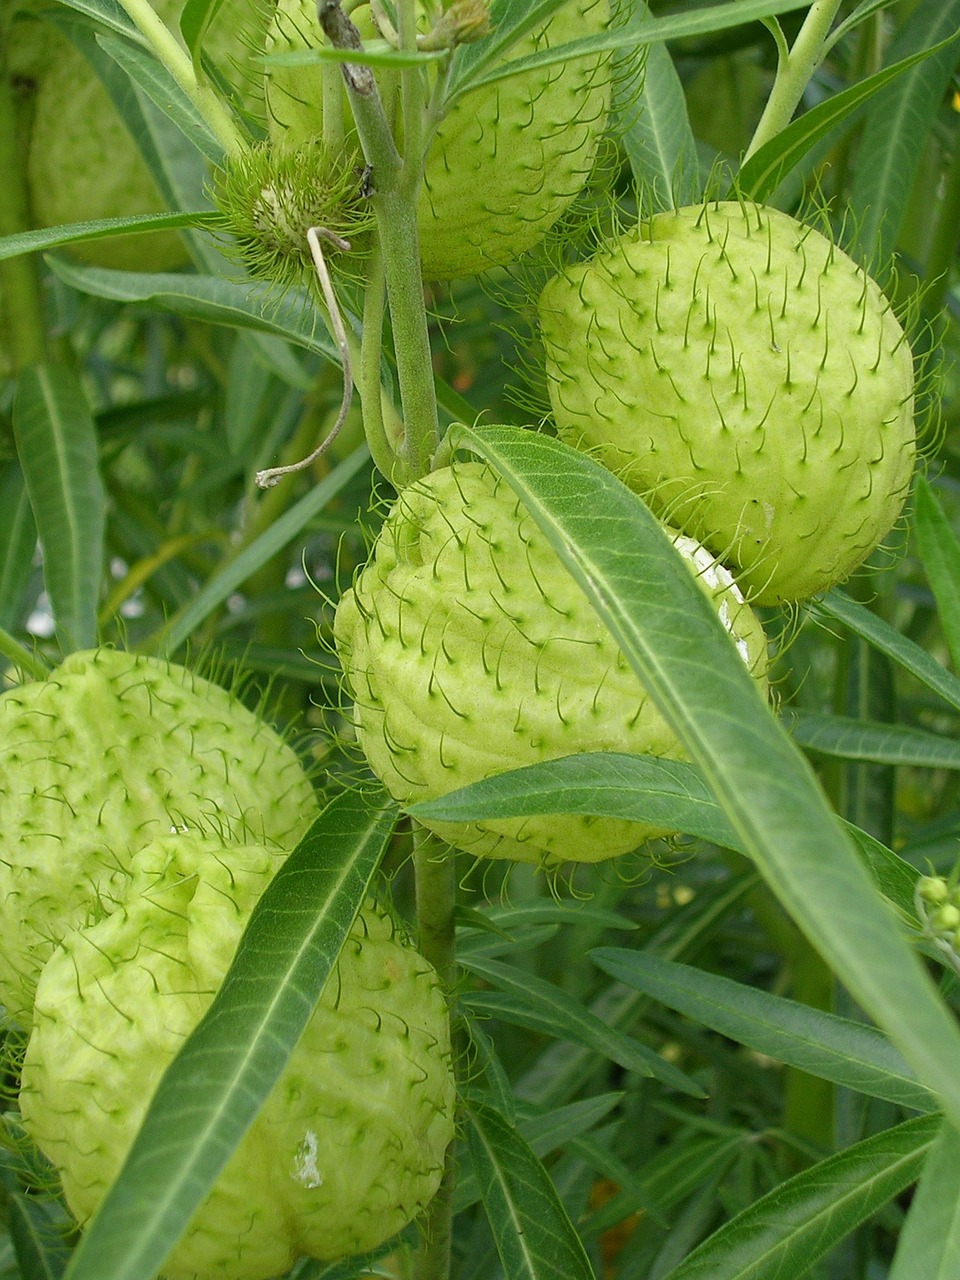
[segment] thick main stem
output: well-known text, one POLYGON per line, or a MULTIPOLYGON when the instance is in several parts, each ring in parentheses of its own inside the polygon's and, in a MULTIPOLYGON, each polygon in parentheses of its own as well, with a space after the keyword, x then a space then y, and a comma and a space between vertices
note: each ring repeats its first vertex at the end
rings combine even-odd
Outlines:
POLYGON ((745 160, 789 124, 800 102, 805 89, 824 55, 827 39, 843 0, 816 0, 811 6, 789 53, 780 63, 774 85, 757 128, 744 156, 745 160))
MULTIPOLYGON (((439 425, 421 272, 416 207, 422 164, 416 133, 403 157, 397 149, 372 71, 362 64, 344 63, 343 76, 365 159, 370 170, 371 195, 387 292, 405 433, 399 445, 396 482, 403 483, 427 474, 439 442, 439 425)), ((362 51, 359 33, 340 8, 339 0, 319 0, 318 13, 321 25, 334 47, 362 51)), ((413 117, 410 95, 416 95, 420 72, 415 67, 402 73, 411 80, 405 87, 404 115, 413 117)))

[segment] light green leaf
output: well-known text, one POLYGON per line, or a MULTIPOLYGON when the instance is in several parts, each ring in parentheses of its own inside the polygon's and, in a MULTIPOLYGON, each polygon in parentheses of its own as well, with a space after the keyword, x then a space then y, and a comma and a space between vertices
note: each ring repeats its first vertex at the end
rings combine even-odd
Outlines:
POLYGON ((152 54, 139 46, 116 36, 107 34, 98 37, 98 42, 105 51, 143 92, 158 109, 162 111, 203 156, 215 165, 222 162, 223 149, 191 101, 169 73, 152 54))
POLYGON ((18 381, 13 407, 14 435, 43 554, 44 580, 57 626, 57 636, 64 654, 96 645, 98 595, 103 564, 105 496, 100 475, 95 427, 82 386, 72 370, 56 365, 41 365, 23 371, 18 381))
POLYGON ((923 1116, 906 1122, 844 1150, 783 1183, 722 1226, 687 1257, 665 1280, 769 1280, 774 1276, 799 1278, 834 1246, 918 1178, 924 1160, 943 1122, 938 1116, 923 1116))
POLYGON ((849 717, 803 712, 793 712, 785 715, 785 724, 796 742, 807 749, 827 755, 892 765, 910 765, 918 767, 960 769, 960 742, 940 735, 907 726, 879 723, 849 717))
POLYGON ((131 231, 146 232, 192 227, 215 226, 222 224, 222 216, 215 211, 200 210, 193 212, 135 215, 67 224, 15 234, 0 239, 0 261, 27 253, 38 252, 80 241, 94 240, 127 234, 131 231))
POLYGON ((596 948, 589 955, 604 972, 729 1039, 823 1079, 866 1094, 926 1112, 937 1110, 934 1097, 917 1081, 901 1056, 874 1027, 847 1019, 648 953, 615 948, 596 948))
POLYGON ((885 265, 894 250, 923 150, 919 143, 929 132, 955 68, 960 41, 960 0, 920 0, 887 53, 892 63, 918 52, 923 60, 904 77, 877 97, 872 106, 859 143, 856 172, 848 200, 854 217, 855 243, 864 262, 885 265))
POLYGON ((51 269, 68 284, 82 292, 124 303, 147 303, 187 318, 280 336, 335 363, 340 363, 336 349, 306 297, 292 292, 277 299, 263 285, 248 279, 171 273, 139 273, 76 265, 61 259, 49 259, 51 269))
POLYGON ((582 588, 713 792, 745 849, 781 903, 873 1019, 890 1036, 923 1083, 935 1091, 950 1114, 960 1120, 960 1031, 918 958, 902 935, 896 917, 875 889, 853 845, 829 807, 807 761, 777 723, 712 606, 655 517, 620 481, 597 463, 545 435, 517 428, 456 426, 452 443, 480 454, 504 476, 582 588))
POLYGON ((621 128, 621 140, 630 163, 634 181, 643 195, 643 208, 651 213, 695 203, 702 193, 696 144, 690 125, 683 88, 669 52, 663 43, 650 44, 646 51, 642 86, 638 96, 623 105, 621 128))
POLYGON ((960 680, 947 671, 919 646, 873 613, 835 588, 819 601, 813 609, 814 615, 821 613, 840 622, 892 659, 955 709, 960 710, 960 680))
POLYGON ((960 1273, 960 1136, 952 1126, 944 1124, 928 1156, 901 1233, 888 1280, 955 1280, 960 1273))
POLYGON ((688 1076, 641 1042, 607 1025, 560 988, 526 971, 474 954, 462 958, 464 967, 491 983, 498 990, 494 992, 464 992, 461 998, 465 1006, 586 1046, 601 1056, 645 1077, 658 1079, 670 1087, 695 1097, 704 1097, 703 1090, 688 1076))
POLYGON ((960 543, 942 509, 930 484, 921 474, 916 482, 914 520, 914 530, 920 556, 928 581, 936 599, 938 616, 948 647, 953 667, 960 671, 960 543))
MULTIPOLYGON (((782 182, 814 145, 843 123, 852 124, 880 90, 945 46, 939 45, 934 49, 924 49, 825 99, 807 111, 763 145, 744 164, 737 175, 736 188, 740 195, 761 203, 770 199, 782 182)), ((894 86, 892 92, 899 92, 899 86, 894 86)))
POLYGON ((559 6, 562 0, 543 0, 540 4, 525 11, 523 25, 501 24, 494 39, 466 47, 456 63, 446 98, 447 105, 466 91, 534 70, 559 64, 579 57, 709 34, 803 7, 808 0, 736 0, 654 18, 646 16, 640 21, 612 27, 605 33, 554 46, 523 57, 501 61, 500 54, 524 32, 538 24, 529 15, 535 12, 538 22, 559 6))
POLYGON ((249 920, 233 962, 213 1003, 161 1080, 123 1169, 88 1227, 66 1273, 67 1280, 141 1280, 157 1272, 272 1089, 310 1017, 373 878, 393 828, 397 811, 381 792, 344 792, 327 806, 276 875, 249 920))
POLYGON ((514 1126, 490 1107, 472 1102, 466 1107, 469 1126, 469 1150, 484 1207, 507 1280, 594 1280, 594 1273, 577 1234, 544 1167, 514 1126))

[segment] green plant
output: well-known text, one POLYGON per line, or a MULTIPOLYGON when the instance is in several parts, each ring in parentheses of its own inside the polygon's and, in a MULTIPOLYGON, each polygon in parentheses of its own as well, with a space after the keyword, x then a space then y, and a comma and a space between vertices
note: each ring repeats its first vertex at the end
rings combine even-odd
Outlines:
MULTIPOLYGON (((46 698, 52 670, 109 647, 191 668, 199 651, 247 670, 238 696, 257 707, 263 682, 279 736, 324 765, 322 800, 307 795, 273 874, 238 890, 213 874, 230 928, 174 914, 169 939, 219 950, 197 1006, 146 1089, 116 1077, 130 1148, 97 1174, 99 1206, 79 1232, 16 1110, 23 1032, 8 1028, 0 1277, 153 1280, 189 1244, 191 1223, 272 1099, 384 887, 446 995, 438 1046, 452 1045, 458 1121, 439 1176, 442 1124, 430 1140, 429 1179, 408 1198, 391 1177, 393 1239, 339 1241, 337 1262, 302 1239, 257 1267, 288 1267, 288 1279, 594 1280, 904 1280, 949 1274, 958 1251, 958 1004, 953 916, 960 809, 958 334, 960 119, 955 96, 960 0, 738 0, 685 6, 622 0, 613 15, 556 0, 493 0, 492 5, 322 0, 317 17, 241 3, 236 25, 261 30, 243 74, 215 51, 216 0, 189 0, 167 25, 146 1, 60 0, 42 12, 0 0, 0 319, 6 372, 0 397, 0 642, 7 699, 46 698), (167 210, 43 229, 31 211, 23 113, 30 99, 7 35, 62 29, 108 86, 167 210), (568 623, 557 601, 617 664, 630 707, 656 708, 669 758, 634 740, 567 736, 563 689, 584 689, 588 716, 607 696, 584 656, 563 659, 533 753, 490 760, 546 682, 545 658, 568 623), (452 850, 446 835, 567 829, 674 833, 608 859, 531 865, 452 850), (741 582, 766 639, 770 697, 661 519, 686 526, 741 582), (174 275, 78 263, 70 246, 110 245, 129 233, 181 236, 191 265, 174 275), (498 614, 534 637, 524 702, 490 695, 482 645, 498 614), (749 552, 739 516, 774 489, 788 517, 779 550, 749 552), (448 722, 421 713, 424 692, 446 694, 486 755, 475 772, 448 722), (608 426, 666 462, 623 485, 608 426), (683 448, 653 428, 641 361, 683 433, 683 448), (307 151, 291 146, 282 84, 296 86, 307 151), (452 217, 430 262, 442 178, 449 168, 452 217), (637 320, 635 287, 652 259, 662 286, 637 320), (486 558, 477 516, 487 503, 503 539, 486 558), (784 462, 773 428, 793 425, 805 447, 784 462), (787 296, 762 288, 776 252, 787 265, 787 296), (431 776, 404 774, 403 751, 415 737, 431 776), (677 307, 666 309, 666 233, 677 307), (838 392, 844 428, 824 446, 838 392), (762 262, 740 233, 756 219, 762 262), (789 579, 765 591, 775 558, 789 579), (686 383, 682 356, 704 337, 686 383), (567 141, 554 112, 581 122, 567 141), (528 188, 514 164, 538 160, 528 188), (617 262, 619 299, 603 286, 617 262)), ((121 875, 44 944, 43 1019, 60 1003, 86 1041, 131 1029, 129 1061, 155 1066, 138 1025, 157 989, 128 1002, 125 919, 150 932, 162 919, 121 875), (81 959, 104 985, 68 985, 81 959)), ((26 1051, 30 1079, 104 1148, 94 1057, 81 1085, 39 1036, 26 1051)), ((77 833, 91 832, 99 747, 69 759, 77 833)), ((196 765, 196 743, 163 730, 159 768, 196 765)), ((345 1030, 344 1060, 356 1077, 376 1057, 345 1030)), ((410 1093, 391 1068, 384 1096, 402 1121, 410 1093)), ((373 990, 353 1023, 391 1026, 373 990)), ((276 793, 266 768, 250 779, 257 811, 276 793)), ((307 1221, 314 1202, 304 1189, 289 1222, 307 1221)), ((249 1204, 272 1214, 276 1181, 249 1204)), ((194 880, 170 887, 191 908, 194 880)), ((41 775, 57 748, 42 735, 41 775)))

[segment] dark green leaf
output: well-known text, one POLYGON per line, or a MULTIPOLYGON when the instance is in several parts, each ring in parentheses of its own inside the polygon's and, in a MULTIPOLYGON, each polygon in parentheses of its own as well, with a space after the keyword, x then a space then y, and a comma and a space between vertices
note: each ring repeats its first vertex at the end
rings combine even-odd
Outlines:
POLYGON ((590 957, 604 972, 701 1024, 760 1053, 847 1088, 927 1112, 937 1109, 930 1092, 917 1082, 902 1057, 876 1029, 721 977, 647 953, 613 948, 597 948, 590 957))
POLYGON ((665 1280, 767 1280, 778 1275, 796 1280, 848 1234, 916 1180, 943 1121, 938 1116, 924 1116, 909 1121, 848 1148, 787 1181, 722 1226, 682 1262, 665 1280))
POLYGON ((371 884, 395 822, 395 807, 379 792, 346 792, 329 804, 278 872, 252 914, 232 964, 213 1003, 163 1077, 120 1175, 89 1226, 67 1273, 69 1280, 141 1280, 156 1273, 257 1113, 283 1069, 312 1012, 371 884))
POLYGON ((926 478, 921 475, 916 480, 914 528, 918 548, 927 578, 936 599, 938 616, 948 647, 953 667, 960 671, 960 543, 926 478))
POLYGON ((507 1280, 596 1280, 581 1242, 543 1165, 511 1123, 487 1106, 472 1104, 466 1109, 469 1126, 469 1149, 481 1197, 507 1280))
POLYGON ((98 451, 94 424, 81 384, 72 370, 54 364, 25 369, 18 380, 13 409, 13 423, 19 456, 43 554, 44 580, 57 626, 57 634, 63 652, 92 647, 97 643, 97 606, 103 564, 105 497, 98 467, 98 451))

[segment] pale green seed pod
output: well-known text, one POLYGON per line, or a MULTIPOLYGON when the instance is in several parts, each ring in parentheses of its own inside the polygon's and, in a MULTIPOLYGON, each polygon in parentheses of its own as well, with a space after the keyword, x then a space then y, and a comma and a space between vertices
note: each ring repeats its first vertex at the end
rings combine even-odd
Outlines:
POLYGON ((774 603, 808 598, 845 579, 878 545, 901 513, 915 463, 914 374, 911 350, 889 303, 872 279, 823 234, 776 210, 740 203, 710 203, 657 215, 603 248, 593 260, 568 268, 543 289, 539 306, 551 403, 561 438, 599 458, 668 518, 731 565, 751 602, 774 603))
MULTIPOLYGON (((609 54, 601 54, 529 71, 465 93, 441 121, 427 153, 417 216, 424 278, 439 281, 465 277, 511 262, 538 243, 580 192, 591 173, 608 116, 612 76, 609 54)), ((278 67, 268 70, 267 104, 272 139, 276 145, 293 149, 317 138, 324 130, 324 78, 321 66, 278 67)), ((610 21, 609 0, 572 0, 508 51, 511 60, 603 31, 610 21)), ((313 0, 280 0, 267 39, 267 53, 297 52, 323 43, 313 0)), ((362 7, 353 16, 365 36, 373 31, 372 21, 362 7)), ((390 94, 391 79, 381 77, 384 92, 390 94)), ((349 109, 343 108, 351 135, 349 109)))
MULTIPOLYGON (((683 749, 583 593, 507 484, 481 463, 458 463, 435 472, 403 490, 386 521, 367 564, 338 605, 335 622, 336 647, 354 703, 353 717, 359 743, 373 772, 401 805, 433 798, 504 771, 581 752, 607 751, 684 758, 683 749)), ((572 815, 546 815, 522 819, 461 824, 429 822, 432 831, 473 855, 550 865, 568 861, 596 862, 634 849, 655 832, 642 824, 572 815)), ((765 688, 766 644, 762 628, 725 569, 691 539, 676 535, 675 543, 716 608, 739 653, 761 686, 765 688)))
POLYGON ((291 850, 319 811, 314 790, 295 752, 273 729, 227 691, 174 664, 142 656, 104 649, 74 653, 44 680, 8 690, 0 698, 0 933, 0 999, 13 1019, 28 1025, 37 977, 54 944, 68 928, 110 910, 117 892, 123 894, 129 856, 151 841, 172 831, 215 832, 226 844, 262 840, 282 853, 291 850))
MULTIPOLYGON (((435 971, 401 939, 391 918, 370 904, 362 910, 299 1044, 256 1119, 162 1269, 167 1280, 260 1280, 284 1274, 300 1255, 330 1261, 375 1248, 419 1214, 436 1192, 453 1129, 454 1092, 445 1001, 435 971)), ((46 965, 38 985, 35 1023, 25 1055, 20 1102, 24 1128, 60 1172, 67 1202, 82 1226, 90 1218, 120 1170, 163 1072, 206 1010, 232 959, 250 911, 278 866, 274 851, 253 844, 229 849, 190 834, 155 841, 134 857, 127 895, 108 918, 67 934, 46 965)))

